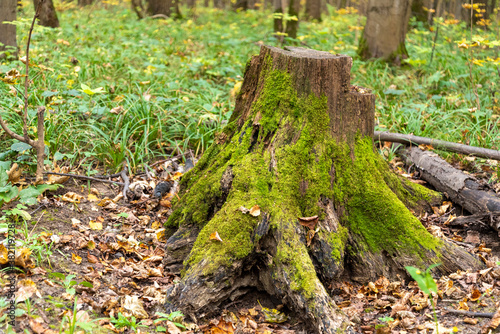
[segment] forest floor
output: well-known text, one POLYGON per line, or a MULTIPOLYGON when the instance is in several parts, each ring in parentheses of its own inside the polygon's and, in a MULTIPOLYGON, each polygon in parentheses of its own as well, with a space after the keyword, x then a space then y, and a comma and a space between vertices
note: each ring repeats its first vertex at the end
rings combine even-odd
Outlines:
MULTIPOLYGON (((66 181, 63 188, 39 198, 39 205, 29 207, 32 220, 26 222, 20 237, 31 253, 18 250, 26 266, 22 274, 16 274, 18 302, 16 316, 17 332, 49 333, 78 331, 95 332, 139 332, 196 333, 308 333, 307 324, 277 302, 257 291, 240 300, 229 302, 220 309, 220 316, 196 323, 186 322, 181 314, 163 314, 162 308, 167 288, 178 281, 179 277, 163 271, 162 260, 164 255, 165 233, 163 225, 170 213, 170 199, 176 195, 178 181, 182 176, 183 166, 168 160, 156 165, 152 174, 135 175, 132 180, 129 202, 123 201, 121 187, 108 184, 71 179, 66 181), (174 187, 159 200, 152 196, 153 190, 160 181, 167 181, 174 187)), ((499 313, 492 319, 500 304, 500 267, 496 264, 500 256, 500 240, 495 232, 484 226, 451 228, 448 224, 451 215, 461 216, 460 209, 445 201, 442 206, 420 218, 424 226, 435 235, 459 244, 482 258, 489 268, 476 272, 459 272, 437 279, 438 295, 434 298, 440 333, 488 333, 488 325, 493 329, 500 323, 499 313)), ((428 297, 419 288, 415 282, 404 278, 392 282, 381 276, 377 281, 364 285, 343 281, 328 287, 336 303, 349 317, 356 333, 433 333, 435 329, 434 313, 428 297)), ((459 166, 484 179, 484 171, 473 163, 466 166, 459 166)), ((1 276, 5 295, 8 276, 14 274, 3 272, 1 276)), ((393 168, 401 173, 401 166, 396 158, 392 162, 393 168)), ((500 190, 500 184, 492 184, 493 189, 500 190)), ((5 210, 12 209, 17 203, 11 203, 5 210)))

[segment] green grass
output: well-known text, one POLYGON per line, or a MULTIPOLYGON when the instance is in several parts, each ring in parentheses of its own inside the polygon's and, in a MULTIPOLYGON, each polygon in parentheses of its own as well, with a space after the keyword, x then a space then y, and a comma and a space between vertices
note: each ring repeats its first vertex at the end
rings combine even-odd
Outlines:
MULTIPOLYGON (((133 169, 156 157, 182 152, 190 148, 201 154, 213 141, 214 135, 228 120, 234 105, 229 94, 235 83, 242 80, 244 67, 250 56, 259 53, 259 42, 279 46, 272 36, 272 15, 270 11, 237 12, 198 8, 195 16, 188 14, 181 20, 139 20, 127 6, 97 5, 88 10, 69 6, 59 14, 61 29, 36 27, 33 34, 31 52, 33 86, 29 98, 32 131, 36 128, 35 112, 38 105, 46 105, 46 140, 51 160, 55 154, 70 154, 67 164, 100 167, 118 170, 125 159, 133 169), (93 88, 104 87, 103 93, 90 96, 81 91, 81 83, 93 88), (124 109, 118 114, 109 113, 111 109, 120 106, 124 109), (79 61, 76 65, 71 62, 72 57, 79 61)), ((406 39, 412 67, 395 68, 380 61, 363 62, 356 58, 357 42, 362 31, 355 29, 364 25, 364 19, 356 14, 340 14, 332 10, 322 23, 301 22, 297 42, 316 49, 353 56, 352 84, 370 88, 377 96, 376 110, 377 130, 389 130, 497 149, 500 142, 498 95, 494 96, 500 80, 494 63, 486 62, 483 67, 474 65, 472 74, 478 91, 481 110, 471 111, 476 105, 469 74, 468 50, 459 49, 455 41, 468 38, 470 33, 464 24, 441 26, 432 64, 429 65, 434 34, 412 22, 406 39)), ((11 88, 23 92, 23 81, 20 77, 17 84, 10 86, 0 81, 1 113, 17 132, 21 133, 19 112, 23 94, 12 95, 11 88)), ((18 26, 18 44, 24 49, 33 9, 27 1, 18 26)), ((497 49, 474 48, 474 57, 479 59, 496 58, 497 49)), ((0 77, 13 67, 23 73, 23 64, 17 60, 1 62, 0 77)), ((4 134, 0 134, 0 150, 5 150, 14 142, 4 134)), ((496 38, 493 32, 479 30, 474 33, 492 41, 496 38)))

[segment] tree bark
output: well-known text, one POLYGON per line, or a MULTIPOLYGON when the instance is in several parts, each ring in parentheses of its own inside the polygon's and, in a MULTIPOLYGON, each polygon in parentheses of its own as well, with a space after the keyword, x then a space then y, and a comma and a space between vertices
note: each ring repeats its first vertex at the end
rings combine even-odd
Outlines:
POLYGON ((148 14, 151 15, 161 15, 170 16, 171 12, 172 2, 174 0, 147 0, 148 4, 148 14))
POLYGON ((0 43, 4 45, 0 45, 0 59, 5 58, 6 54, 2 52, 5 51, 12 55, 17 56, 16 26, 12 24, 2 23, 7 22, 16 21, 17 0, 2 0, 0 3, 0 43))
POLYGON ((403 151, 403 155, 407 161, 414 165, 422 173, 422 178, 428 182, 438 190, 447 194, 450 199, 461 206, 466 210, 473 214, 489 212, 500 212, 500 198, 490 189, 486 186, 479 183, 473 176, 456 169, 439 157, 436 153, 429 151, 423 151, 417 147, 412 147, 403 151))
POLYGON ((90 5, 95 1, 93 0, 78 0, 78 5, 81 6, 85 6, 90 5))
POLYGON ((286 30, 285 32, 289 38, 296 38, 299 24, 300 1, 301 0, 289 0, 288 9, 288 13, 290 18, 294 18, 293 19, 289 19, 286 23, 286 30))
POLYGON ((284 32, 283 27, 283 11, 282 0, 273 0, 274 14, 273 27, 274 33, 280 33, 284 32))
MULTIPOLYGON (((56 28, 60 26, 56 11, 52 0, 44 0, 42 4, 42 7, 40 11, 39 20, 39 24, 46 27, 56 28)), ((37 9, 39 5, 41 0, 33 0, 34 6, 37 9)))
POLYGON ((305 15, 304 15, 306 19, 312 19, 321 22, 322 1, 320 0, 306 0, 305 9, 305 15))
POLYGON ((426 200, 441 200, 437 193, 398 178, 373 149, 374 110, 375 96, 363 88, 350 85, 351 57, 289 46, 286 50, 263 46, 259 55, 252 58, 248 64, 231 120, 195 167, 182 178, 179 198, 165 227, 176 231, 168 238, 163 266, 167 272, 183 271, 182 280, 167 293, 166 312, 177 309, 194 318, 211 316, 229 300, 233 300, 254 289, 264 291, 287 305, 312 326, 310 332, 328 334, 349 331, 349 321, 327 292, 328 286, 344 274, 358 281, 366 282, 382 275, 391 278, 405 274, 404 266, 416 264, 421 267, 439 262, 443 263, 436 271, 447 273, 460 269, 483 267, 476 258, 462 249, 432 237, 404 205, 420 211, 426 200), (259 209, 260 213, 249 214, 245 208, 259 209))
POLYGON ((405 46, 405 38, 409 19, 412 0, 369 0, 367 20, 358 49, 358 53, 363 59, 376 58, 382 58, 396 65, 401 65, 402 60, 408 58, 408 53, 405 46))

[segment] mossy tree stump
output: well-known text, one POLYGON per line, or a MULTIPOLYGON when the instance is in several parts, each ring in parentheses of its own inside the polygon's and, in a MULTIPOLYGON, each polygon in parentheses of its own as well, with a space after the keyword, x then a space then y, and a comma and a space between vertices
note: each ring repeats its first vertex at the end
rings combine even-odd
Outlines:
POLYGON ((194 318, 212 315, 221 306, 253 289, 258 289, 280 299, 289 307, 304 317, 317 333, 345 332, 349 322, 333 301, 327 290, 328 286, 342 275, 364 282, 377 279, 380 274, 393 279, 398 274, 405 275, 404 265, 426 266, 439 262, 444 263, 435 270, 447 273, 460 269, 481 267, 481 263, 462 249, 432 237, 408 209, 419 210, 426 202, 440 200, 438 194, 399 179, 373 149, 372 137, 374 128, 374 96, 364 89, 350 85, 351 57, 300 48, 279 49, 263 46, 259 55, 253 57, 247 66, 243 84, 230 122, 195 167, 182 179, 180 195, 166 226, 176 232, 168 239, 164 264, 166 271, 182 271, 182 280, 168 293, 166 305, 169 310, 179 309, 194 318), (299 223, 299 218, 318 216, 315 235, 308 241, 312 233, 299 223), (262 214, 256 217, 242 212, 241 207, 250 208, 259 205, 262 214), (217 232, 223 241, 211 240, 210 235, 217 232))

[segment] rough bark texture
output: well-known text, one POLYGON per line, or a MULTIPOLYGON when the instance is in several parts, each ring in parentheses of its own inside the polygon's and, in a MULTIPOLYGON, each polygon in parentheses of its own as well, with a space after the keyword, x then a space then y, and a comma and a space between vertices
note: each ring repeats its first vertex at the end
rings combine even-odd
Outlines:
POLYGON ((407 160, 413 164, 422 172, 422 178, 434 186, 438 191, 445 192, 452 201, 458 204, 471 213, 476 214, 480 213, 500 211, 500 199, 492 190, 481 184, 472 176, 454 168, 435 153, 430 151, 423 151, 416 147, 406 149, 403 153, 407 160))
POLYGON ((167 293, 166 311, 178 309, 194 318, 210 316, 228 301, 233 300, 253 289, 261 290, 280 300, 312 326, 309 332, 328 334, 349 331, 349 322, 328 293, 328 286, 342 275, 365 282, 383 275, 390 278, 405 274, 404 265, 426 266, 438 262, 444 263, 437 270, 444 272, 481 267, 481 263, 468 253, 430 235, 405 206, 418 210, 423 202, 441 199, 436 193, 398 178, 373 149, 374 109, 374 95, 364 89, 350 85, 351 57, 292 47, 285 50, 263 46, 259 55, 252 58, 248 63, 243 84, 230 122, 195 167, 183 177, 178 200, 166 225, 167 229, 176 230, 167 242, 164 268, 173 272, 182 271, 182 280, 167 293), (317 224, 312 230, 300 224, 301 217, 317 217, 317 224), (260 206, 260 215, 254 217, 244 211, 256 205, 260 206), (223 242, 210 238, 216 231, 223 242))
POLYGON ((319 21, 321 21, 322 1, 320 0, 306 0, 305 7, 305 15, 304 15, 306 19, 311 19, 319 21))
POLYGON ((363 59, 376 58, 382 58, 399 66, 402 60, 408 58, 408 53, 405 46, 405 39, 409 18, 411 11, 411 0, 370 0, 368 6, 367 20, 362 37, 359 42, 358 53, 363 59))
POLYGON ((90 5, 95 1, 93 0, 78 0, 78 5, 81 6, 85 6, 90 5))
MULTIPOLYGON (((39 24, 46 27, 56 28, 60 26, 56 11, 52 0, 44 0, 40 11, 39 20, 39 24)), ((36 9, 40 5, 41 0, 33 0, 34 6, 36 9)))
MULTIPOLYGON (((7 50, 10 54, 17 55, 16 26, 12 24, 6 24, 2 22, 9 21, 16 21, 17 0, 2 0, 0 3, 0 43, 4 45, 0 45, 0 52, 7 50)), ((0 58, 6 57, 4 53, 0 53, 0 58)))

